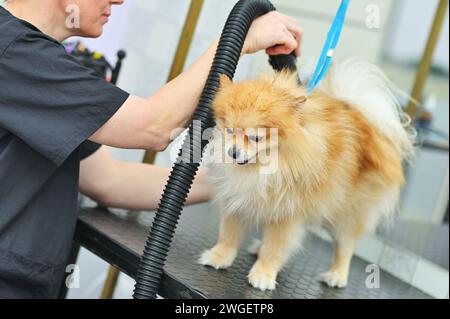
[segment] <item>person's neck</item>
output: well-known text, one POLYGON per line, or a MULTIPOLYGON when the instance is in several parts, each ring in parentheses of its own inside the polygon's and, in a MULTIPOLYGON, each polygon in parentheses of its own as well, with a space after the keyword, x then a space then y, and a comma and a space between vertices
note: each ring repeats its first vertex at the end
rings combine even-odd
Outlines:
POLYGON ((73 35, 69 31, 69 29, 65 27, 65 15, 61 13, 57 6, 57 2, 52 0, 53 1, 23 1, 17 2, 15 1, 7 2, 4 8, 17 18, 25 21, 31 24, 47 35, 59 41, 62 41, 73 35))

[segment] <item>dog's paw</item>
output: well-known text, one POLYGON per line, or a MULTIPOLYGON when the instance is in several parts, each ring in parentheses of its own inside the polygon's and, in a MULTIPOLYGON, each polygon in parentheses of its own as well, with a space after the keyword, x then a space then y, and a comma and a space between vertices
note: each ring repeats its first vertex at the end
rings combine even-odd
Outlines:
POLYGON ((276 286, 277 271, 265 267, 258 263, 256 263, 252 268, 248 276, 249 283, 255 288, 259 289, 263 291, 268 290, 274 290, 276 286))
POLYGON ((261 244, 261 240, 254 238, 252 242, 248 247, 247 250, 250 254, 254 255, 258 255, 261 244))
POLYGON ((343 275, 340 273, 336 271, 329 271, 327 272, 322 274, 321 277, 322 282, 326 283, 329 287, 336 288, 345 288, 347 285, 348 277, 347 275, 343 275))
POLYGON ((216 246, 208 250, 204 251, 198 261, 200 265, 210 266, 216 269, 222 269, 227 268, 232 265, 238 251, 235 249, 219 245, 216 246))

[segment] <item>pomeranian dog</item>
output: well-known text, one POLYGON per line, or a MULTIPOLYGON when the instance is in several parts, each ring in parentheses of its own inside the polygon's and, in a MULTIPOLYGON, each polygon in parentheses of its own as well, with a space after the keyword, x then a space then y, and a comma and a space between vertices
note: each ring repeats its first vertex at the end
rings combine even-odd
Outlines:
POLYGON ((358 239, 365 233, 374 230, 377 225, 396 210, 401 188, 405 181, 401 162, 414 152, 406 121, 407 117, 402 111, 392 92, 390 83, 379 68, 371 64, 354 60, 349 60, 332 66, 322 83, 311 95, 307 96, 305 87, 299 85, 297 73, 287 71, 270 73, 255 80, 233 84, 225 75, 220 78, 220 88, 213 104, 218 130, 222 138, 213 138, 212 149, 222 149, 225 157, 232 160, 211 163, 210 176, 221 212, 220 234, 216 245, 202 254, 198 263, 219 269, 229 267, 235 259, 242 237, 249 228, 256 225, 263 230, 262 240, 257 247, 252 247, 258 258, 248 274, 249 284, 262 290, 275 290, 277 274, 288 259, 300 246, 307 225, 318 225, 327 230, 334 240, 334 259, 328 272, 322 274, 322 280, 331 287, 346 287, 350 263, 358 239))

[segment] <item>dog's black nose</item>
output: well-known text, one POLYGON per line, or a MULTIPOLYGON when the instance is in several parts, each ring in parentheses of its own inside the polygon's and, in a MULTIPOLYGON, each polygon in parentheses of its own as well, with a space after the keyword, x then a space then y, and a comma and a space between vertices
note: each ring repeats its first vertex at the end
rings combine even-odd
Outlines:
POLYGON ((236 159, 239 157, 240 153, 239 149, 238 151, 235 146, 231 147, 230 147, 228 151, 228 154, 231 158, 236 159))

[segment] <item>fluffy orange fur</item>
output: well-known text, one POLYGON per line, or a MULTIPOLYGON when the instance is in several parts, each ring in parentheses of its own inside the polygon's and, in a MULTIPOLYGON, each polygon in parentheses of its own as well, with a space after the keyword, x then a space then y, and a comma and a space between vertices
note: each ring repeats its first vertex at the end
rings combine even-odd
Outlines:
MULTIPOLYGON (((211 171, 211 180, 215 186, 216 198, 220 204, 222 220, 218 244, 214 247, 204 252, 199 263, 217 268, 225 268, 231 265, 236 255, 241 238, 251 225, 258 225, 264 229, 262 243, 256 250, 258 258, 249 275, 249 282, 255 287, 263 290, 275 288, 277 273, 292 253, 299 247, 305 225, 320 225, 328 230, 334 239, 335 255, 331 269, 321 277, 330 287, 346 287, 350 262, 356 242, 364 233, 374 229, 381 219, 394 211, 404 179, 402 168, 403 157, 394 140, 377 130, 365 115, 345 101, 328 96, 326 92, 318 90, 306 98, 305 88, 298 85, 296 73, 283 72, 269 74, 254 80, 234 84, 225 76, 221 76, 221 86, 213 105, 218 128, 227 136, 226 128, 278 128, 278 143, 269 147, 272 152, 278 152, 278 168, 273 174, 265 175, 259 173, 261 164, 256 157, 256 162, 245 165, 213 163, 211 171)), ((241 148, 244 153, 251 142, 245 134, 241 148)), ((221 142, 214 147, 224 147, 221 142)), ((231 144, 236 140, 229 137, 231 144)), ((267 140, 271 137, 266 135, 263 139, 267 140)))

